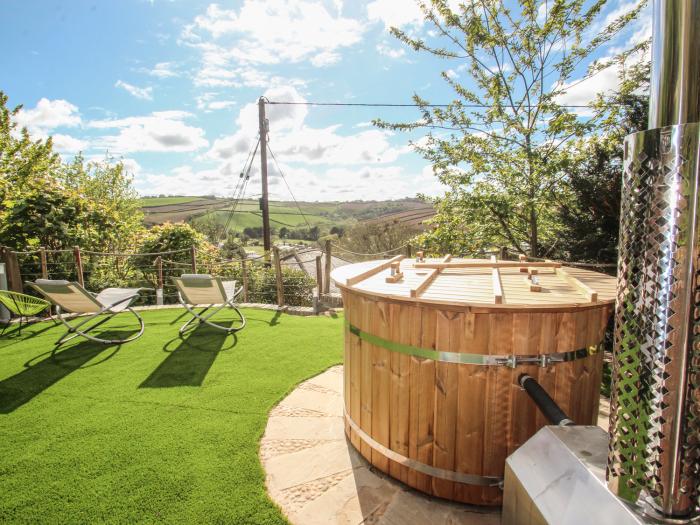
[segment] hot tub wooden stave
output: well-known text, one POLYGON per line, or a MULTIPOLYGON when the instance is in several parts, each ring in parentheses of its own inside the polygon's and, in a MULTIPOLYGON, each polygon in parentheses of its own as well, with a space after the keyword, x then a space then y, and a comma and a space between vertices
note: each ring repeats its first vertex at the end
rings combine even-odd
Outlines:
POLYGON ((412 487, 432 495, 472 504, 497 505, 501 504, 501 490, 497 485, 503 474, 505 458, 547 422, 517 383, 519 374, 527 373, 536 378, 571 418, 579 424, 596 424, 603 354, 590 352, 601 342, 611 311, 611 300, 599 301, 592 305, 554 310, 545 308, 496 308, 486 305, 465 305, 426 303, 414 298, 393 297, 345 285, 337 278, 343 294, 346 321, 345 374, 346 433, 355 448, 377 468, 412 487), (577 359, 553 364, 520 364, 514 368, 505 365, 456 363, 424 356, 424 350, 464 355, 511 356, 559 355, 579 350, 577 359))

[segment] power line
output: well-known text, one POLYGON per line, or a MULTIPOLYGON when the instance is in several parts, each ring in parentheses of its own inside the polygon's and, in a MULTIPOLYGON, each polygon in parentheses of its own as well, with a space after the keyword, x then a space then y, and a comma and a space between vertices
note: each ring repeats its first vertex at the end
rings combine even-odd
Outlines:
POLYGON ((234 192, 233 203, 227 218, 222 234, 219 239, 220 242, 224 234, 228 239, 229 232, 229 228, 232 222, 235 213, 241 198, 245 196, 245 192, 250 178, 250 173, 255 156, 256 153, 260 144, 260 136, 247 157, 242 171, 241 171, 238 183, 234 192))
POLYGON ((278 172, 285 184, 292 198, 308 227, 311 231, 311 226, 307 218, 304 214, 287 181, 285 176, 281 169, 277 160, 268 143, 268 149, 274 162, 278 172))
POLYGON ((277 105, 295 105, 318 106, 351 106, 374 107, 448 107, 448 104, 427 104, 423 106, 416 104, 405 104, 383 103, 349 103, 327 102, 310 102, 288 101, 267 101, 266 104, 277 105))
MULTIPOLYGON (((425 104, 423 105, 414 103, 408 104, 386 103, 354 103, 299 101, 266 101, 266 104, 275 105, 293 105, 316 106, 332 106, 367 107, 415 107, 419 108, 423 107, 440 108, 450 107, 452 104, 425 104)), ((494 107, 494 105, 480 104, 459 104, 460 107, 467 108, 488 109, 494 107)), ((584 105, 550 104, 554 107, 571 108, 589 108, 592 106, 584 105)), ((538 105, 523 105, 520 107, 530 109, 538 107, 545 104, 538 105)), ((608 104, 608 106, 615 106, 621 104, 608 104)))

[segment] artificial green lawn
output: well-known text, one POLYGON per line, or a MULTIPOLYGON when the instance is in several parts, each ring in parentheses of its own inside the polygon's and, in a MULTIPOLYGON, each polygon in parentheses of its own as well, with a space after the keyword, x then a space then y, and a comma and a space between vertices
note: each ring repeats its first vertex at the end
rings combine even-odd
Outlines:
MULTIPOLYGON (((299 382, 342 360, 342 319, 323 317, 299 317, 262 310, 244 310, 249 325, 234 338, 207 327, 199 328, 182 340, 177 335, 184 310, 172 309, 142 312, 147 328, 143 338, 116 348, 73 340, 52 357, 50 351, 63 329, 41 322, 25 330, 21 338, 13 334, 0 338, 0 522, 47 523, 285 523, 284 518, 266 495, 262 469, 258 457, 258 445, 270 409, 299 382)), ((99 327, 101 332, 125 332, 127 316, 99 327)))

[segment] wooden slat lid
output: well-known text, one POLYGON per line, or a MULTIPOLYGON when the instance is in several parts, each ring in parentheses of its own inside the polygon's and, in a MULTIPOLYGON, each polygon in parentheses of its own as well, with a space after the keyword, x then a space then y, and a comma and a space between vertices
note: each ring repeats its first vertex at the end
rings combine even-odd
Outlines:
POLYGON ((403 276, 395 282, 387 282, 387 277, 391 275, 391 265, 384 260, 366 262, 343 266, 334 270, 331 276, 339 287, 375 296, 407 301, 478 307, 514 309, 564 309, 595 306, 613 303, 615 299, 616 278, 608 275, 578 268, 564 266, 549 262, 540 265, 531 262, 526 264, 482 259, 458 259, 454 258, 428 259, 420 263, 404 258, 393 258, 394 263, 400 259, 400 270, 403 276))

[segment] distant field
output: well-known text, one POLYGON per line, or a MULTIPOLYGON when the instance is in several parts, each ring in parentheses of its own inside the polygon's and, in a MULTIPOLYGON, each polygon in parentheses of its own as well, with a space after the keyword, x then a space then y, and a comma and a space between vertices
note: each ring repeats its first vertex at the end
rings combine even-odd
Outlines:
MULTIPOLYGON (((282 227, 295 228, 306 226, 306 221, 312 226, 317 225, 328 224, 331 222, 324 217, 316 215, 311 212, 304 212, 306 219, 302 216, 298 210, 290 208, 275 207, 270 206, 270 220, 272 228, 278 229, 282 227)), ((229 228, 230 231, 241 231, 247 227, 253 227, 262 226, 262 218, 261 213, 256 204, 252 205, 239 206, 233 215, 229 228)), ((223 211, 214 211, 193 219, 194 223, 202 220, 206 220, 213 216, 219 224, 225 224, 228 220, 230 213, 227 209, 223 211)))
MULTIPOLYGON (((333 226, 348 226, 361 221, 385 221, 407 223, 411 226, 419 227, 424 219, 432 215, 432 207, 416 199, 403 199, 394 201, 309 202, 298 202, 306 219, 301 214, 296 203, 287 201, 270 201, 270 214, 271 226, 278 231, 281 227, 294 228, 306 227, 306 220, 312 226, 320 226, 329 229, 333 226)), ((161 224, 165 222, 189 222, 193 223, 214 218, 220 224, 226 224, 232 204, 232 199, 178 196, 145 198, 141 200, 146 225, 161 224)), ((230 231, 241 231, 247 227, 258 227, 263 224, 258 200, 247 199, 239 202, 229 227, 230 231)))
POLYGON ((176 197, 145 197, 140 199, 139 203, 141 207, 150 207, 167 205, 188 203, 194 201, 202 200, 201 197, 174 196, 176 197))
POLYGON ((409 227, 419 227, 423 225, 425 221, 431 218, 435 215, 435 209, 431 206, 427 206, 423 208, 418 208, 411 210, 398 212, 382 215, 374 219, 371 219, 365 222, 376 222, 400 224, 409 227))

